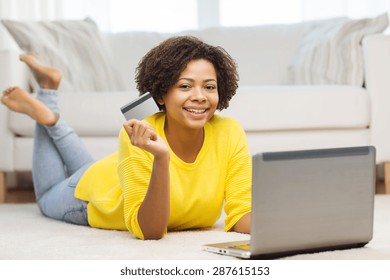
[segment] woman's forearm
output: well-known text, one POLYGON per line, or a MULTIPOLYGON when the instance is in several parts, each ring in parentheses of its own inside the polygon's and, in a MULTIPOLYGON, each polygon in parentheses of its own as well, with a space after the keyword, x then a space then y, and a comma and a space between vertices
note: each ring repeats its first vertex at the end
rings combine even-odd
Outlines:
POLYGON ((168 224, 170 212, 170 191, 169 187, 170 183, 169 168, 169 153, 168 155, 154 159, 153 168, 149 185, 148 190, 138 212, 138 221, 143 233, 145 239, 161 239, 165 232, 168 224))

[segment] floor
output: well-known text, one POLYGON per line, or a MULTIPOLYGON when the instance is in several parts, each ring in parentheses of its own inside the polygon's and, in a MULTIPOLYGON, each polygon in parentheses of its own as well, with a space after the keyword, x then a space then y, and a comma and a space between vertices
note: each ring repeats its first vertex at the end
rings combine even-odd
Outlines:
MULTIPOLYGON (((215 261, 209 261, 210 266, 224 260, 232 260, 234 259, 206 252, 202 249, 204 244, 214 243, 223 241, 227 242, 248 239, 248 235, 232 232, 227 233, 223 231, 225 217, 224 212, 213 228, 170 232, 161 240, 141 241, 133 237, 126 231, 103 230, 90 227, 79 226, 50 219, 43 216, 35 203, 24 203, 14 204, 0 204, 0 236, 0 259, 15 260, 122 260, 121 267, 134 265, 140 260, 156 260, 162 264, 167 260, 208 260, 215 259, 215 261)), ((349 270, 358 269, 362 275, 370 275, 372 279, 388 279, 388 269, 383 271, 384 277, 374 277, 368 273, 376 271, 379 267, 371 265, 379 263, 384 266, 388 265, 390 258, 390 209, 390 195, 376 195, 374 203, 374 218, 373 239, 363 248, 329 251, 313 254, 302 254, 288 257, 289 260, 345 260, 350 264, 350 260, 363 260, 364 262, 355 263, 355 267, 348 265, 348 269, 342 275, 347 276, 349 270), (370 265, 370 270, 362 272, 358 267, 364 267, 370 265), (374 260, 376 261, 367 264, 367 260, 374 260)), ((334 278, 335 274, 332 269, 327 278, 334 278)), ((345 267, 346 262, 340 263, 336 268, 345 267)), ((327 267, 320 267, 318 271, 326 272, 327 267)), ((19 277, 18 270, 13 270, 14 275, 19 277)), ((300 273, 307 274, 303 266, 300 273)), ((27 269, 24 264, 18 268, 27 269)), ((260 261, 259 266, 264 265, 264 261, 260 261)), ((85 274, 85 278, 91 278, 90 275, 85 274)), ((0 275, 5 275, 2 268, 0 275)), ((288 230, 289 237, 292 231, 288 230)), ((52 279, 47 276, 43 279, 52 279)), ((31 271, 36 271, 33 266, 31 271)), ((61 268, 57 271, 62 273, 61 268)), ((287 273, 284 278, 288 278, 287 273)), ((350 277, 343 278, 354 279, 350 277)))

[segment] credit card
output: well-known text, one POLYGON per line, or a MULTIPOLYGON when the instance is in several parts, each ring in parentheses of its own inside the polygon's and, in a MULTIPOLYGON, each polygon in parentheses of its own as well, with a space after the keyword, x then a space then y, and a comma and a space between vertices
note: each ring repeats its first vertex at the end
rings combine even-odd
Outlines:
POLYGON ((146 93, 138 97, 129 103, 120 108, 120 109, 126 120, 135 119, 142 120, 151 115, 159 111, 159 109, 156 103, 149 92, 146 93))

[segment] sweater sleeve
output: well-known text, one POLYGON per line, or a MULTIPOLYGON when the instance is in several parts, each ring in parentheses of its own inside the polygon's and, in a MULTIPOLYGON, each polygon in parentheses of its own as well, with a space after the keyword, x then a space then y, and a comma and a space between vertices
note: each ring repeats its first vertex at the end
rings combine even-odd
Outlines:
POLYGON ((252 159, 247 144, 245 133, 240 126, 232 138, 235 139, 235 143, 231 143, 231 156, 229 160, 227 178, 225 192, 225 211, 227 215, 225 222, 225 231, 229 231, 239 220, 243 216, 251 211, 251 195, 252 173, 252 159))
POLYGON ((144 239, 144 236, 138 222, 138 212, 146 194, 148 187, 152 170, 152 158, 151 154, 139 148, 132 145, 128 136, 123 127, 119 135, 118 152, 118 169, 117 171, 123 193, 124 205, 124 218, 126 227, 136 238, 144 239))

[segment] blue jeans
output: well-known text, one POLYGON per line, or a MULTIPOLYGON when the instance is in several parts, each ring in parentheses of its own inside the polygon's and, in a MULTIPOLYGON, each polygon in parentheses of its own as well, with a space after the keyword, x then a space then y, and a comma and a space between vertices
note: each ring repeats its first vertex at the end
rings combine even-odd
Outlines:
MULTIPOLYGON (((56 125, 49 127, 37 123, 35 128, 33 156, 33 166, 32 170, 34 189, 38 205, 41 211, 45 216, 70 223, 82 225, 88 225, 87 208, 87 202, 78 199, 74 197, 75 188, 78 182, 84 173, 94 160, 75 132, 60 117, 56 125)), ((57 103, 59 93, 55 90, 40 89, 37 93, 37 98, 45 104, 53 111, 59 113, 59 109, 57 103)))

